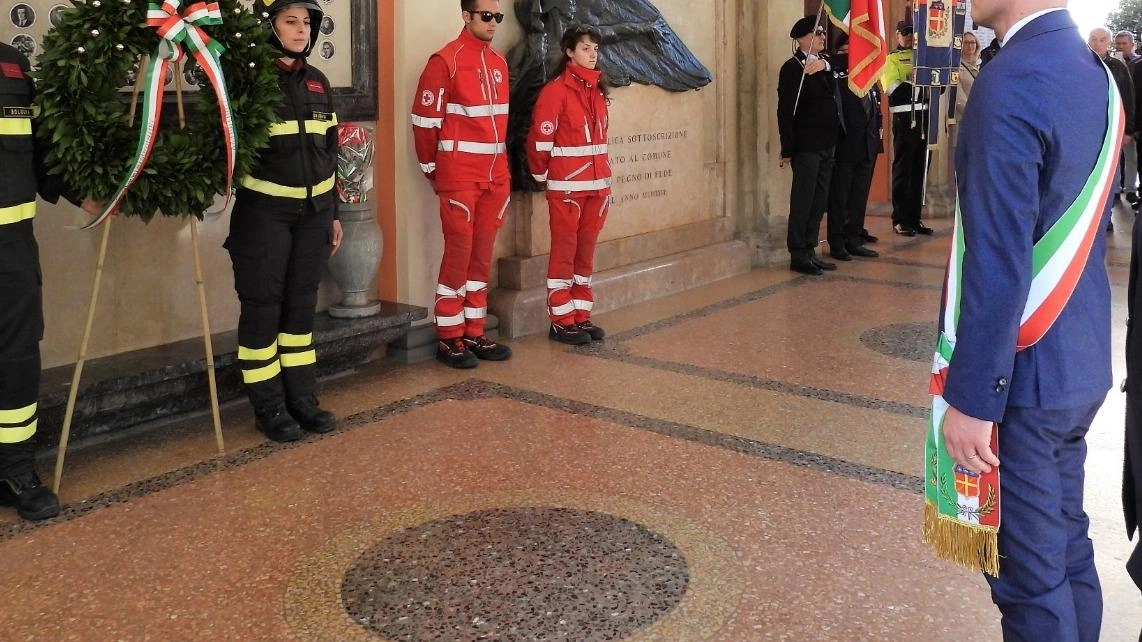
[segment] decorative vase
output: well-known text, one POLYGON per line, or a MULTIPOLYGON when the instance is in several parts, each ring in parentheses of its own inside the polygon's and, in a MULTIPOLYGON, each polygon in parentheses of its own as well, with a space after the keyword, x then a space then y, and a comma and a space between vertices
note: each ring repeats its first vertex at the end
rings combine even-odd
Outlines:
POLYGON ((328 312, 331 317, 344 318, 357 318, 375 315, 380 311, 380 302, 371 297, 370 288, 380 263, 383 246, 382 233, 376 220, 372 201, 357 203, 339 203, 339 216, 343 230, 343 237, 338 251, 330 257, 328 264, 333 277, 343 294, 341 302, 329 307, 328 312))

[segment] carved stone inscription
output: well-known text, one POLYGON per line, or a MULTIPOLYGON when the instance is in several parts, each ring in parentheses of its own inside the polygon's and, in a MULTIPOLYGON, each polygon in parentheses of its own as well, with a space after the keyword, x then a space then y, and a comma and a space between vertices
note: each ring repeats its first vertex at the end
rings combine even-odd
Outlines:
POLYGON ((648 131, 614 135, 608 140, 608 149, 614 177, 613 192, 615 204, 631 203, 668 198, 677 175, 675 165, 690 134, 688 128, 676 130, 648 131))

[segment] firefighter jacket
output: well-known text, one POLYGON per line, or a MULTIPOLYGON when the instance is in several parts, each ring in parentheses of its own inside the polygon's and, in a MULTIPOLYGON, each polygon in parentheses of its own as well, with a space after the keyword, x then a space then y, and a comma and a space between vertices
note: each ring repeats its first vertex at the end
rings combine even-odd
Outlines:
POLYGON ((895 114, 911 111, 913 107, 918 110, 926 108, 926 104, 921 101, 912 84, 913 60, 913 49, 897 49, 888 55, 881 80, 889 99, 890 111, 895 114))
POLYGON ((527 143, 528 163, 534 178, 541 183, 546 181, 549 194, 560 192, 579 195, 607 195, 611 193, 612 175, 607 149, 608 113, 607 102, 599 87, 600 71, 588 69, 569 63, 563 73, 543 87, 536 103, 527 143))
POLYGON ((311 201, 316 212, 332 206, 336 215, 337 198, 334 188, 338 149, 337 116, 334 110, 331 87, 323 73, 305 63, 304 59, 297 59, 291 64, 276 62, 283 99, 275 110, 279 121, 271 126, 269 144, 260 153, 250 173, 239 181, 242 188, 262 196, 311 201))
POLYGON ((505 145, 507 131, 509 100, 508 68, 505 58, 487 43, 477 38, 464 29, 456 39, 431 56, 421 76, 412 108, 412 121, 416 152, 422 171, 434 180, 437 192, 469 188, 474 184, 511 181, 505 145))
POLYGON ((12 47, 0 42, 0 166, 4 172, 4 180, 0 182, 0 238, 15 233, 28 234, 36 209, 35 199, 38 192, 47 202, 56 202, 61 195, 77 205, 82 197, 69 191, 59 176, 48 176, 43 162, 47 150, 43 141, 34 137, 33 106, 34 84, 27 74, 30 68, 29 60, 12 47))

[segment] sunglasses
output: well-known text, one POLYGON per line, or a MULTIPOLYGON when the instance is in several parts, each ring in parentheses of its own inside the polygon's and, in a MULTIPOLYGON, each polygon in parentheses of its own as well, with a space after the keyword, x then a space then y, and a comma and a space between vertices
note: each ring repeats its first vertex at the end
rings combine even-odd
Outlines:
POLYGON ((479 15, 483 22, 487 23, 492 21, 494 19, 496 23, 500 23, 504 20, 505 14, 501 13, 494 13, 490 11, 467 11, 467 13, 474 15, 479 15))

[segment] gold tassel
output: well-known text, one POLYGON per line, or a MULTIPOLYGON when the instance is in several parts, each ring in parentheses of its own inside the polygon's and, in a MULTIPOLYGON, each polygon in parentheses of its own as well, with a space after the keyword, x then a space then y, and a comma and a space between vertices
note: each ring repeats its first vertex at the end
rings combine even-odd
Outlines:
POLYGON ((999 560, 997 538, 997 530, 989 527, 970 524, 939 514, 937 507, 929 502, 925 502, 922 533, 922 540, 933 547, 937 556, 943 559, 958 563, 969 569, 983 572, 994 577, 998 577, 999 569, 999 560))

